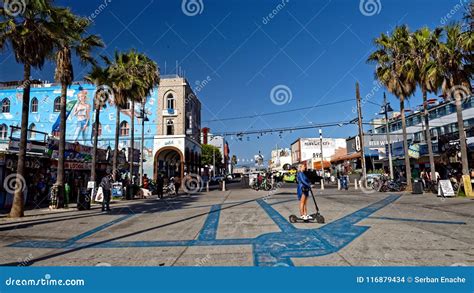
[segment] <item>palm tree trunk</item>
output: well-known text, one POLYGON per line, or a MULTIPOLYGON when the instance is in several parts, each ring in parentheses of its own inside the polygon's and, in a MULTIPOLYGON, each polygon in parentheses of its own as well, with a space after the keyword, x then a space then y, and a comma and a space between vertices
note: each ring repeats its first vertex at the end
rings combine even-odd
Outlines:
POLYGON ((467 150, 466 135, 464 128, 464 122, 462 112, 462 99, 461 95, 457 94, 456 93, 455 98, 457 116, 458 128, 460 143, 461 152, 462 170, 462 174, 465 175, 469 175, 468 158, 467 150))
MULTIPOLYGON (((97 153, 98 143, 99 128, 100 120, 99 122, 100 116, 100 107, 97 102, 96 104, 95 113, 94 132, 93 143, 92 160, 91 177, 90 181, 96 182, 97 153)), ((96 97, 95 101, 98 101, 99 99, 100 98, 96 97)))
POLYGON ((405 116, 404 97, 400 98, 400 106, 401 116, 402 126, 403 136, 404 152, 405 166, 407 185, 407 191, 412 191, 411 173, 410 158, 408 152, 408 143, 407 139, 406 122, 405 116))
POLYGON ((424 89, 422 89, 423 94, 424 116, 425 128, 426 126, 425 133, 425 139, 427 143, 430 166, 431 180, 431 181, 435 181, 436 179, 435 172, 434 154, 433 156, 432 143, 430 130, 429 121, 429 117, 427 99, 427 91, 424 89))
POLYGON ((115 104, 116 110, 116 118, 115 137, 115 147, 113 157, 113 176, 115 182, 117 180, 118 168, 118 155, 119 149, 118 151, 119 143, 120 121, 120 109, 119 105, 115 104))
POLYGON ((129 154, 130 174, 130 178, 134 179, 133 178, 134 162, 134 131, 135 105, 134 101, 131 101, 131 136, 129 154))
POLYGON ((65 175, 64 164, 65 160, 64 159, 66 135, 66 103, 67 89, 67 85, 63 83, 61 86, 60 111, 59 139, 58 156, 58 167, 56 184, 58 189, 57 200, 58 198, 56 208, 60 208, 63 207, 64 201, 64 179, 65 175))
POLYGON ((24 86, 22 102, 22 112, 21 129, 19 149, 18 157, 17 170, 16 182, 15 189, 12 206, 9 217, 13 218, 22 217, 24 216, 24 207, 23 188, 26 188, 25 183, 25 167, 26 151, 27 143, 28 121, 29 112, 30 96, 30 83, 31 65, 24 63, 24 77, 23 86, 24 86))

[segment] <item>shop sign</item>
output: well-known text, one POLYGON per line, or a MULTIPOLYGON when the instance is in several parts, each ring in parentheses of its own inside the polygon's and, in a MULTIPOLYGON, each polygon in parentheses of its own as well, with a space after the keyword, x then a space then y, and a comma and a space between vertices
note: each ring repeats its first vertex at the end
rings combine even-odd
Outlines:
POLYGON ((409 146, 408 153, 409 157, 417 159, 421 158, 420 157, 420 148, 419 144, 414 144, 409 146))
POLYGON ((471 182, 471 177, 468 175, 463 175, 462 177, 462 181, 464 186, 464 190, 467 197, 474 197, 474 195, 471 182))
POLYGON ((438 194, 439 196, 448 197, 453 197, 455 196, 455 192, 454 191, 451 183, 450 180, 441 180, 439 181, 438 190, 438 194))

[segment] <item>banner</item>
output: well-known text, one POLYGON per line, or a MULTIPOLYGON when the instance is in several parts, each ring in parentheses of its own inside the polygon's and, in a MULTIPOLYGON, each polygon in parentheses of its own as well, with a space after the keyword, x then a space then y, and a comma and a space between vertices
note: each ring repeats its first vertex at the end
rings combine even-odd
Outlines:
POLYGON ((105 261, 96 267, 0 267, 0 292, 7 292, 170 292, 273 292, 293 292, 299 281, 304 280, 309 292, 327 293, 340 292, 401 292, 406 293, 415 292, 472 293, 474 286, 473 281, 474 267, 310 267, 291 268, 287 267, 254 268, 232 267, 227 268, 195 267, 115 267, 105 261))

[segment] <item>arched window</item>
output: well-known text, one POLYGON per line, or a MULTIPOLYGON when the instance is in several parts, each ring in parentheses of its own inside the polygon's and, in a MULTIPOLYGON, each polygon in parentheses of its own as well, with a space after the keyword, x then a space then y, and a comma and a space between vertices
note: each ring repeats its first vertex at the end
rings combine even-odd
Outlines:
POLYGON ((0 139, 4 139, 3 140, 7 139, 8 133, 8 126, 5 124, 1 124, 0 127, 0 139))
POLYGON ((172 95, 171 93, 167 95, 166 101, 166 105, 168 110, 174 110, 175 108, 175 99, 173 95, 173 93, 172 95))
POLYGON ((61 96, 60 98, 59 96, 55 98, 54 103, 54 112, 60 112, 60 104, 61 96))
POLYGON ((166 135, 174 135, 174 124, 173 120, 168 120, 166 126, 166 135))
MULTIPOLYGON (((99 138, 102 134, 102 126, 100 122, 99 121, 98 130, 98 136, 99 138)), ((95 123, 93 123, 92 126, 92 137, 94 137, 95 133, 95 123)))
POLYGON ((36 135, 36 133, 34 132, 36 129, 36 127, 34 123, 31 123, 28 128, 29 129, 28 136, 29 139, 34 139, 36 135))
POLYGON ((120 136, 128 136, 130 132, 129 123, 126 121, 122 121, 120 124, 120 136))
POLYGON ((3 99, 2 103, 1 108, 2 113, 10 113, 10 100, 8 98, 4 98, 6 99, 3 99))
POLYGON ((38 100, 35 96, 31 101, 31 113, 37 113, 38 111, 38 100))

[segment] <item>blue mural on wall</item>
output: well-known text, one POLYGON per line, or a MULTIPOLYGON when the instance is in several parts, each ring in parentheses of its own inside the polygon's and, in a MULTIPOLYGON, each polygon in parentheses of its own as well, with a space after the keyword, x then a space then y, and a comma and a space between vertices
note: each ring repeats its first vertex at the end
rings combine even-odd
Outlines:
MULTIPOLYGON (((67 89, 67 110, 66 141, 92 147, 93 139, 94 107, 93 105, 96 86, 89 84, 74 84, 67 89)), ((44 85, 40 87, 31 88, 30 100, 29 127, 37 131, 44 132, 50 135, 59 130, 59 98, 62 90, 59 85, 44 85)), ((152 173, 153 161, 153 138, 156 134, 157 124, 157 89, 155 89, 145 104, 145 111, 149 120, 145 122, 144 134, 145 138, 144 150, 146 163, 144 168, 152 173)), ((0 124, 7 124, 10 134, 10 126, 21 126, 22 88, 2 88, 0 92, 0 103, 7 99, 10 103, 10 110, 4 113, 0 110, 0 124)), ((100 113, 101 134, 98 143, 100 148, 114 147, 115 126, 117 117, 113 99, 108 99, 100 113)), ((142 104, 135 104, 135 144, 137 145, 140 141, 142 131, 141 127, 142 121, 138 117, 142 108, 142 104)), ((121 110, 120 123, 126 122, 130 126, 132 112, 128 109, 121 110)), ((130 143, 130 127, 128 134, 120 138, 120 149, 127 147, 130 143)), ((43 140, 44 136, 37 134, 28 138, 32 140, 43 140)), ((16 131, 12 137, 19 137, 20 133, 16 131)))

